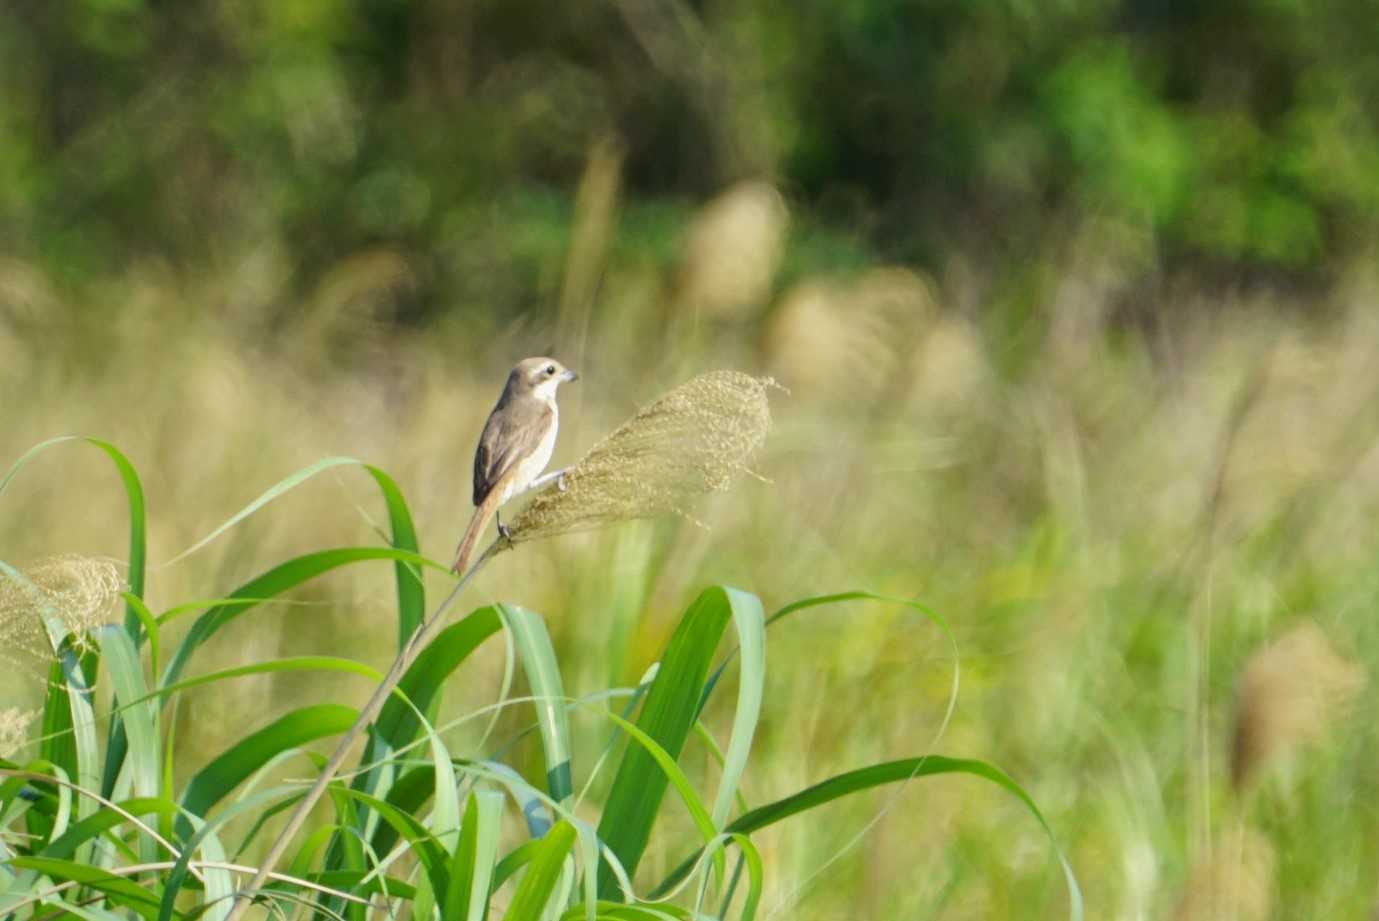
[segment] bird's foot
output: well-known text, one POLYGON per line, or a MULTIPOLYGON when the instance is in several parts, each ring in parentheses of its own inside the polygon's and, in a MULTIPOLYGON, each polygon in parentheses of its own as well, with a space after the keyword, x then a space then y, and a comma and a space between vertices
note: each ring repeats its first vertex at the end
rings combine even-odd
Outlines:
POLYGON ((497 525, 497 530, 501 538, 505 540, 511 540, 512 534, 511 530, 508 525, 499 522, 497 525))

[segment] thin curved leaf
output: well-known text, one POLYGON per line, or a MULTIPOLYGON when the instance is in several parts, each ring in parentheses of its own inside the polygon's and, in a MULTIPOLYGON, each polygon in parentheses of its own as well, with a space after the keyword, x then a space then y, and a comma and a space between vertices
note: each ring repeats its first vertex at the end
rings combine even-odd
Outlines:
MULTIPOLYGON (((350 783, 353 789, 392 801, 396 767, 388 762, 390 755, 415 742, 422 729, 421 715, 430 711, 442 692, 447 679, 487 638, 498 632, 502 622, 497 606, 487 606, 478 609, 443 630, 419 653, 398 684, 397 691, 385 702, 372 726, 360 763, 369 766, 350 783)), ((378 853, 390 850, 395 840, 391 826, 385 824, 375 827, 370 836, 371 844, 378 853)), ((328 870, 340 869, 334 844, 326 861, 328 870)), ((412 811, 421 805, 422 801, 406 801, 412 811)), ((433 777, 425 796, 435 792, 433 777)), ((413 784, 426 784, 422 778, 410 778, 413 784)), ((421 790, 420 786, 412 786, 411 791, 421 790)))
MULTIPOLYGON (((636 725, 672 758, 678 758, 697 714, 711 659, 733 610, 725 588, 716 587, 705 590, 690 607, 667 646, 636 725)), ((630 876, 634 875, 647 843, 669 779, 650 753, 641 747, 628 747, 620 763, 597 831, 600 836, 630 876)), ((600 863, 598 892, 601 899, 616 899, 621 895, 609 864, 600 863)))
POLYGON ((350 892, 363 897, 385 894, 389 897, 394 897, 409 901, 416 897, 416 887, 406 881, 392 877, 381 877, 355 870, 341 870, 339 871, 327 871, 303 876, 308 880, 333 889, 350 892))
POLYGON ((738 636, 741 661, 738 700, 712 815, 714 827, 721 827, 726 820, 750 751, 760 714, 765 677, 765 630, 764 615, 760 601, 755 595, 729 588, 724 591, 731 607, 738 636))
MULTIPOLYGON (((689 921, 694 915, 687 910, 670 904, 640 905, 630 905, 600 900, 596 905, 595 921, 689 921)), ((568 909, 561 917, 560 921, 585 921, 587 916, 583 907, 568 909)))
POLYGON ((529 684, 540 730, 547 773, 547 788, 551 798, 564 804, 573 794, 570 734, 565 696, 558 664, 544 620, 536 613, 516 606, 500 605, 500 611, 511 632, 529 684))
POLYGON ((352 659, 329 656, 297 656, 260 662, 220 670, 189 678, 160 688, 124 706, 131 706, 150 699, 168 697, 178 692, 224 680, 262 674, 298 671, 324 671, 359 675, 376 683, 382 679, 381 673, 376 669, 352 659))
MULTIPOLYGON (((1039 823, 1054 846, 1064 873, 1070 896, 1071 916, 1080 921, 1083 911, 1081 892, 1070 866, 1058 848, 1052 829, 1030 796, 1012 779, 1002 771, 988 763, 973 759, 959 759, 936 755, 928 755, 877 764, 840 774, 775 802, 754 809, 738 818, 725 829, 726 834, 747 834, 845 796, 884 784, 909 781, 917 777, 959 773, 972 775, 992 782, 1018 798, 1039 823)), ((653 898, 668 892, 691 872, 698 858, 698 853, 683 861, 652 893, 653 898)))
POLYGON ((60 836, 55 836, 41 851, 38 856, 62 859, 71 859, 79 846, 105 832, 128 822, 127 814, 137 817, 149 814, 164 815, 175 815, 178 811, 177 805, 169 800, 160 798, 137 798, 124 801, 118 804, 123 813, 106 808, 73 825, 60 836))
MULTIPOLYGON (((393 479, 378 467, 347 456, 335 456, 325 458, 294 472, 266 490, 199 541, 162 565, 171 565, 203 548, 229 529, 279 497, 327 469, 343 466, 360 466, 373 478, 379 489, 389 514, 392 547, 420 554, 414 524, 402 493, 393 479)), ((399 621, 399 649, 422 621, 425 611, 424 592, 420 564, 411 564, 398 557, 396 569, 399 621)))
POLYGON ((482 921, 486 913, 498 842, 503 797, 499 792, 477 791, 472 794, 466 809, 458 844, 450 860, 449 886, 442 907, 442 918, 471 921, 482 921))
MULTIPOLYGON (((245 737, 214 759, 193 777, 182 798, 183 808, 193 815, 205 816, 214 805, 271 759, 287 749, 299 747, 317 739, 346 732, 359 714, 354 708, 336 704, 319 704, 293 710, 261 729, 245 737)), ((178 821, 179 836, 186 838, 192 832, 188 820, 183 818, 178 821)))
POLYGON ((425 827, 415 819, 384 801, 356 790, 341 786, 334 789, 375 811, 382 820, 392 825, 396 832, 408 841, 426 873, 433 891, 438 894, 446 891, 448 878, 447 855, 425 827))
POLYGON ((196 620, 175 652, 165 670, 161 684, 166 685, 176 682, 192 653, 222 627, 262 602, 336 568, 356 562, 386 559, 419 566, 435 564, 411 551, 386 547, 349 547, 319 551, 296 557, 271 569, 236 589, 227 599, 230 603, 218 605, 207 611, 196 620))
POLYGON ((117 717, 124 727, 129 742, 134 794, 140 798, 158 798, 160 782, 158 710, 147 698, 147 687, 140 658, 133 641, 123 629, 108 624, 95 632, 101 647, 117 700, 140 701, 119 708, 117 717))
POLYGON ((544 838, 537 842, 523 877, 505 915, 505 921, 539 921, 560 878, 562 867, 576 840, 576 829, 569 822, 562 820, 556 824, 544 838))
MULTIPOLYGON (((56 880, 78 882, 82 885, 103 893, 113 902, 131 909, 150 921, 158 916, 159 898, 157 894, 129 880, 83 862, 44 857, 17 857, 7 862, 17 868, 33 870, 56 880)), ((5 899, 0 896, 0 912, 5 910, 5 899)))
MULTIPOLYGON (((487 606, 478 609, 440 632, 417 656, 398 684, 402 697, 394 695, 384 704, 374 724, 361 763, 370 764, 383 760, 389 753, 403 748, 417 739, 421 730, 421 722, 418 713, 427 713, 443 689, 446 679, 480 645, 502 626, 497 606, 487 606)), ((379 795, 386 795, 371 785, 369 772, 357 780, 353 787, 379 795)))

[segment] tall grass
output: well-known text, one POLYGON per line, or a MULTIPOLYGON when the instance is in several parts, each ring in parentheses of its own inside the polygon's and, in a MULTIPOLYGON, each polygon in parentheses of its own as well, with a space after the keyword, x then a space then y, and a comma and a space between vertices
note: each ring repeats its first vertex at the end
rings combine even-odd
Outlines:
MULTIPOLYGON (((707 589, 686 610, 645 681, 581 696, 568 695, 544 618, 519 606, 487 605, 448 625, 426 620, 422 572, 446 568, 420 554, 408 504, 392 479, 375 467, 360 465, 377 487, 392 523, 386 544, 319 549, 272 566, 221 599, 193 601, 155 614, 144 602, 145 517, 143 488, 134 467, 113 444, 87 439, 117 466, 129 503, 130 566, 123 624, 76 621, 59 608, 63 597, 2 562, 12 601, 3 617, 39 617, 51 641, 53 665, 35 757, 0 762, 0 912, 23 919, 68 915, 104 919, 127 911, 146 919, 225 918, 263 848, 273 819, 304 796, 303 782, 264 783, 285 760, 324 771, 309 743, 344 732, 358 716, 354 709, 325 699, 303 702, 265 726, 229 729, 231 744, 182 783, 178 778, 175 714, 183 692, 255 675, 288 672, 380 676, 363 662, 324 654, 253 661, 214 671, 197 670, 198 650, 236 619, 262 614, 274 599, 334 569, 385 559, 392 562, 398 645, 427 637, 367 732, 368 742, 349 774, 328 780, 328 807, 291 838, 287 861, 268 868, 266 887, 251 894, 270 912, 338 917, 487 918, 492 911, 510 919, 756 917, 773 861, 761 854, 752 835, 777 823, 867 789, 943 774, 970 775, 1006 789, 1053 835, 1032 799, 1005 773, 985 762, 920 751, 910 758, 862 765, 785 797, 753 806, 744 793, 766 685, 767 628, 832 603, 865 601, 919 614, 952 640, 944 620, 915 603, 856 593, 801 600, 767 617, 757 596, 727 587, 707 589), (502 632, 524 673, 530 694, 512 697, 508 680, 492 711, 530 708, 533 719, 511 736, 457 749, 451 725, 486 716, 482 710, 437 723, 439 692, 482 644, 502 632), (719 750, 708 708, 732 672, 738 685, 725 749, 719 750), (653 835, 684 854, 683 861, 648 884, 640 866, 653 835), (537 780, 509 760, 514 740, 536 729, 543 763, 537 780), (692 745, 719 764, 716 786, 690 779, 680 763, 692 745), (588 721, 602 753, 577 764, 574 725, 588 721), (693 834, 677 835, 661 819, 675 801, 692 818, 693 834), (98 716, 91 689, 105 674, 111 687, 109 711, 98 716), (170 623, 196 612, 192 625, 175 643, 163 636, 170 623), (607 784, 606 795, 591 798, 590 788, 607 784)), ((225 522, 229 527, 336 462, 322 462, 289 477, 225 522)), ((0 493, 22 467, 74 440, 45 442, 21 458, 0 486, 0 493)), ((1081 918, 1081 896, 1066 862, 1070 917, 1081 918)))
MULTIPOLYGON (((576 318, 580 386, 568 396, 557 463, 566 463, 679 373, 730 363, 772 374, 789 387, 758 481, 694 510, 711 531, 672 518, 527 545, 475 577, 466 609, 517 601, 542 614, 571 698, 638 686, 703 584, 750 586, 768 609, 852 584, 927 601, 944 613, 963 652, 963 696, 938 750, 981 754, 1027 784, 1077 868, 1092 917, 1194 918, 1235 880, 1254 887, 1238 901, 1274 917, 1364 917, 1379 893, 1375 694, 1353 692, 1343 707, 1312 706, 1296 681, 1261 680, 1255 657, 1312 623, 1352 673, 1379 674, 1376 630, 1379 394, 1373 271, 1360 265, 1330 294, 1254 287, 1205 289, 1168 278, 1143 289, 1124 265, 1041 260, 1005 285, 958 261, 933 280, 909 270, 865 270, 869 257, 817 258, 832 242, 796 218, 772 305, 731 317, 668 310, 663 267, 631 242, 653 217, 657 251, 671 249, 683 212, 626 208, 596 305, 576 318), (1241 786, 1233 763, 1263 740, 1241 786), (1302 723, 1286 745, 1259 731, 1302 723)), ((247 302, 273 277, 230 264, 192 275, 144 262, 93 292, 56 291, 30 323, 0 328, 0 454, 11 459, 58 431, 92 431, 129 452, 146 487, 148 607, 160 617, 159 676, 206 604, 246 586, 181 680, 287 659, 286 665, 180 689, 157 727, 173 753, 164 788, 184 792, 205 766, 256 731, 289 732, 307 716, 327 734, 268 766, 250 794, 307 776, 390 662, 399 641, 398 591, 387 556, 337 566, 231 616, 272 564, 367 543, 386 551, 392 525, 374 479, 344 465, 328 468, 170 566, 268 484, 332 451, 370 458, 404 489, 420 546, 449 549, 470 507, 464 489, 474 438, 510 358, 571 341, 541 308, 483 326, 464 310, 418 329, 372 326, 346 311, 269 334, 247 314, 195 315, 185 305, 247 302)), ((765 865, 762 911, 789 905, 793 917, 1061 918, 1067 910, 1056 865, 1013 799, 963 776, 862 791, 751 835, 765 865)), ((896 608, 841 600, 770 636, 770 663, 742 790, 754 806, 854 769, 930 751, 951 697, 949 661, 940 636, 896 608)), ((72 445, 47 449, 0 496, 0 559, 26 562, 59 554, 129 557, 128 502, 118 470, 100 450, 72 445)), ((501 630, 429 702, 454 752, 509 742, 502 759, 532 784, 546 773, 541 736, 503 690, 523 669, 501 630)), ((15 731, 42 736, 49 661, 13 663, 6 644, 0 692, 0 747, 15 731)), ((571 712, 580 817, 596 824, 618 762, 593 769, 615 728, 571 712)), ((638 892, 650 891, 678 867, 698 830, 686 809, 663 808, 638 870, 638 892)), ((719 746, 727 746, 739 679, 731 668, 702 713, 719 746)), ((677 761, 710 803, 718 768, 696 733, 677 761)), ((89 699, 99 721, 109 712, 112 683, 102 668, 89 699)), ((254 824, 248 807, 224 824, 235 841, 254 824)), ((448 582, 424 568, 428 599, 448 582)), ((538 287, 528 300, 554 303, 557 291, 538 287)), ((1267 674, 1309 675, 1290 663, 1267 674)), ((256 840, 282 827, 277 812, 256 840)))

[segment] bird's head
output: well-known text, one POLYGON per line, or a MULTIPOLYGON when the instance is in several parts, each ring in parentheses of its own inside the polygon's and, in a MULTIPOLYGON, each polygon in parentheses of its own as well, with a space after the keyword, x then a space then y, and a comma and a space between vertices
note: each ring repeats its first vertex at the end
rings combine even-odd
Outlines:
POLYGON ((577 380, 577 373, 566 368, 558 361, 545 357, 534 357, 525 359, 516 365, 510 375, 508 386, 518 393, 530 394, 547 401, 554 401, 557 389, 561 383, 577 380))

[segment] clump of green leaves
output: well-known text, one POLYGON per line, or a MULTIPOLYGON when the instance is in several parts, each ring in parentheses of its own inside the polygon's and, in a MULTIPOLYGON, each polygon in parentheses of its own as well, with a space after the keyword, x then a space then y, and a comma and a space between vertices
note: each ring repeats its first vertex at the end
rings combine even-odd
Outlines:
MULTIPOLYGON (((478 921, 503 906, 509 919, 756 917, 769 867, 752 840, 756 831, 855 792, 939 773, 967 773, 1006 788, 1043 824, 1038 808, 1012 779, 985 762, 929 754, 859 767, 780 799, 752 806, 740 790, 761 713, 768 627, 832 602, 866 600, 900 606, 932 619, 948 635, 941 619, 917 604, 858 593, 801 600, 768 617, 755 595, 722 587, 707 589, 688 607, 646 681, 585 698, 567 696, 543 618, 514 605, 486 605, 443 628, 418 654, 369 729, 369 741, 353 772, 329 784, 330 815, 305 828, 287 862, 255 896, 265 904, 322 918, 364 918, 369 912, 478 921), (500 701, 500 706, 531 706, 545 767, 544 777, 532 779, 504 760, 507 747, 455 752, 433 717, 443 684, 487 641, 505 631, 530 687, 530 697, 500 701), (694 821, 691 837, 661 843, 684 848, 684 862, 650 886, 637 881, 638 867, 652 837, 669 835, 662 820, 671 790, 694 821), (721 751, 694 730, 730 668, 738 678, 727 747, 721 751), (615 734, 607 756, 589 765, 575 763, 571 713, 598 713, 615 734), (714 790, 698 788, 680 766, 681 755, 701 740, 721 767, 714 790), (614 774, 594 825, 578 793, 606 764, 614 774)), ((127 912, 152 921, 226 917, 261 845, 265 823, 304 796, 301 783, 258 784, 279 763, 319 739, 342 734, 358 716, 353 708, 328 701, 306 702, 264 726, 244 726, 243 736, 178 785, 170 718, 182 691, 250 675, 292 671, 379 675, 361 662, 325 655, 258 661, 207 674, 191 669, 197 649, 229 623, 330 570, 375 559, 393 562, 400 645, 419 628, 426 607, 421 572, 444 567, 420 554, 405 497, 384 472, 365 465, 388 509, 392 536, 386 545, 330 548, 273 565, 220 600, 196 605, 199 614, 180 642, 168 649, 163 629, 188 606, 155 613, 143 602, 143 493, 133 467, 112 445, 92 441, 118 464, 131 504, 131 543, 125 623, 77 625, 50 617, 53 665, 35 757, 0 761, 0 914, 24 919, 60 914, 103 919, 127 912), (100 739, 91 688, 102 675, 114 692, 107 737, 100 739), (248 824, 248 833, 230 838, 233 820, 248 824)), ((342 459, 308 467, 265 494, 271 498, 342 459)), ((0 563, 8 583, 32 586, 24 571, 0 563)), ((1065 863, 1073 918, 1082 914, 1077 886, 1065 863)))

